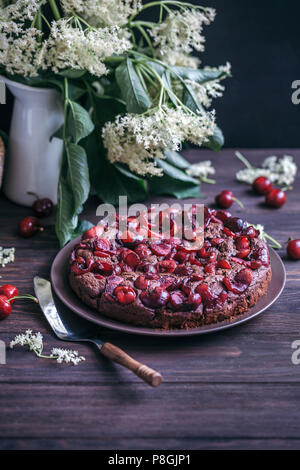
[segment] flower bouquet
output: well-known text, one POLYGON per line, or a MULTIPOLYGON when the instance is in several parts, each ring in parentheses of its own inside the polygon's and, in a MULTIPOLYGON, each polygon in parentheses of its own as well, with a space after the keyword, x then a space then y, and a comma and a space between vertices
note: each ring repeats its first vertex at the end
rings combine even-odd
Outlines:
POLYGON ((230 65, 200 68, 200 61, 191 53, 204 51, 203 28, 214 20, 215 10, 175 0, 164 0, 145 3, 139 0, 18 0, 12 1, 0 0, 0 73, 8 78, 33 87, 53 87, 61 93, 64 103, 64 125, 53 135, 63 140, 63 150, 58 187, 58 201, 55 230, 62 246, 87 228, 87 223, 78 219, 91 189, 102 201, 117 204, 119 195, 127 195, 129 202, 140 201, 146 198, 149 191, 159 194, 168 194, 179 198, 200 196, 200 182, 188 173, 189 163, 178 153, 185 142, 218 150, 222 147, 224 138, 216 124, 215 112, 210 110, 212 99, 221 96, 224 89, 220 82, 230 75, 230 65), (155 22, 147 20, 148 15, 143 13, 151 9, 155 22))

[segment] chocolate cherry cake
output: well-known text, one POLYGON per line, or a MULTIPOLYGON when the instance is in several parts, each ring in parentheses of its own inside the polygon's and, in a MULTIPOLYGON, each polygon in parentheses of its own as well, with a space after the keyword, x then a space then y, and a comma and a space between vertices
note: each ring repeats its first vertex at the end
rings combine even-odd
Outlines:
POLYGON ((114 239, 103 238, 103 234, 108 228, 105 224, 96 226, 85 233, 81 241, 71 253, 69 279, 71 287, 83 302, 108 317, 134 325, 162 329, 193 328, 231 319, 253 307, 266 293, 272 277, 268 247, 259 236, 259 231, 239 218, 232 217, 230 213, 205 208, 204 227, 202 224, 202 241, 201 248, 187 246, 185 240, 176 237, 174 226, 172 236, 166 240, 157 232, 157 237, 151 225, 152 240, 132 236, 130 229, 135 222, 133 217, 127 219, 128 230, 125 237, 114 239))

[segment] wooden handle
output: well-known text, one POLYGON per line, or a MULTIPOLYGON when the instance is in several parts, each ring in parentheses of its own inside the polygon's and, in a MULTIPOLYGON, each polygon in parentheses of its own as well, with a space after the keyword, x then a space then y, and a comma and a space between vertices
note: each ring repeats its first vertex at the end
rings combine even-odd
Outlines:
POLYGON ((154 370, 145 365, 142 364, 135 360, 119 348, 110 343, 105 343, 101 349, 101 353, 108 358, 113 361, 125 367, 130 370, 147 383, 153 387, 157 387, 161 384, 162 380, 162 375, 154 370))

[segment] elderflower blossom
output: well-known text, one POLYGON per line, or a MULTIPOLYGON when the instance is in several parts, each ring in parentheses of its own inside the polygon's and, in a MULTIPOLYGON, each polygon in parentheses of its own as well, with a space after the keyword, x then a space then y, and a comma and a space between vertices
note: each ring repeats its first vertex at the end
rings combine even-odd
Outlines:
POLYGON ((56 359, 58 363, 63 363, 63 362, 68 363, 72 363, 77 366, 80 362, 85 360, 84 356, 79 356, 78 352, 76 351, 69 350, 58 348, 53 348, 51 352, 51 356, 56 359))
POLYGON ((41 354, 43 350, 43 337, 41 333, 40 332, 36 333, 33 333, 32 330, 28 329, 24 334, 17 335, 10 343, 10 348, 13 349, 15 345, 25 346, 29 346, 30 350, 34 350, 36 353, 41 354))
POLYGON ((163 158, 163 149, 168 148, 175 151, 180 150, 182 142, 188 141, 200 146, 214 133, 215 125, 215 117, 213 112, 209 113, 202 113, 198 115, 186 112, 179 108, 174 109, 163 105, 162 107, 147 115, 140 115, 128 114, 124 116, 117 116, 115 122, 108 122, 103 129, 103 137, 104 145, 108 151, 108 158, 111 163, 118 162, 127 164, 132 171, 143 176, 147 174, 156 175, 162 175, 162 170, 157 168, 153 158, 163 158))
POLYGON ((136 15, 142 7, 142 0, 61 0, 62 6, 66 14, 70 14, 74 11, 79 14, 93 26, 109 26, 115 25, 122 26, 127 24, 128 20, 132 15, 136 15))
POLYGON ((5 67, 7 72, 11 74, 17 74, 25 76, 38 76, 38 68, 36 65, 36 60, 40 53, 42 32, 35 28, 30 28, 18 31, 17 36, 14 36, 9 32, 10 28, 7 29, 5 23, 4 24, 0 22, 0 63, 5 67))
MULTIPOLYGON (((164 58, 165 61, 168 65, 182 67, 186 67, 197 70, 198 68, 201 63, 201 61, 196 57, 183 53, 176 51, 169 51, 168 55, 164 58)), ((160 57, 159 55, 158 53, 158 57, 160 57)))
POLYGON ((15 248, 8 248, 4 249, 3 247, 0 247, 0 266, 4 268, 7 264, 12 263, 15 261, 15 248))
POLYGON ((289 186, 293 184, 295 180, 297 172, 297 166, 294 161, 292 156, 285 155, 281 158, 274 156, 267 157, 263 162, 261 168, 255 168, 250 165, 245 169, 241 170, 237 172, 236 177, 239 182, 244 182, 252 185, 256 178, 260 176, 264 176, 270 179, 274 183, 284 186, 289 186))
POLYGON ((17 345, 24 346, 28 346, 30 350, 34 352, 38 357, 49 359, 55 359, 59 363, 71 363, 74 365, 78 365, 81 361, 85 361, 84 357, 79 355, 77 351, 58 348, 53 348, 49 356, 42 355, 43 350, 44 346, 43 341, 43 337, 40 332, 34 333, 30 330, 28 330, 23 334, 17 335, 10 343, 10 348, 13 349, 17 345))
POLYGON ((59 70, 69 68, 89 71, 93 75, 100 77, 107 73, 106 67, 102 60, 114 54, 120 54, 129 49, 131 45, 130 41, 125 37, 123 31, 117 27, 81 30, 81 29, 72 27, 67 20, 63 19, 53 23, 50 35, 47 41, 45 41, 39 58, 39 65, 44 69, 51 68, 56 74, 59 70))
POLYGON ((210 161, 202 161, 195 164, 190 165, 190 166, 186 171, 187 174, 192 177, 200 179, 207 179, 210 175, 214 175, 216 172, 215 168, 212 166, 212 162, 210 161))
POLYGON ((189 54, 194 49, 200 52, 204 51, 205 37, 201 34, 203 30, 203 25, 208 25, 215 19, 215 10, 210 8, 199 9, 190 9, 186 8, 183 12, 179 11, 173 11, 168 14, 164 21, 152 27, 149 31, 154 40, 154 46, 158 48, 159 56, 167 61, 169 54, 176 52, 182 52, 189 54))
POLYGON ((12 4, 7 6, 1 10, 0 14, 0 18, 12 21, 13 20, 25 23, 26 19, 32 21, 41 4, 46 4, 45 0, 41 1, 42 0, 18 0, 12 4))

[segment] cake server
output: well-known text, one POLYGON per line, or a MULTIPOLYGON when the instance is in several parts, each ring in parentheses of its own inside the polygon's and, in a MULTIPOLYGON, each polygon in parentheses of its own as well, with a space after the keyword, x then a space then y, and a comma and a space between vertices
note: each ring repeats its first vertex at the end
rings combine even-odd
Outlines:
POLYGON ((140 363, 131 357, 122 350, 110 343, 102 341, 95 332, 95 327, 89 324, 86 320, 76 317, 69 318, 67 313, 59 313, 55 305, 50 282, 40 277, 34 277, 34 288, 37 299, 38 298, 40 306, 46 318, 52 329, 58 338, 64 341, 73 342, 90 342, 94 344, 104 356, 130 370, 147 383, 154 387, 159 386, 162 381, 162 375, 147 366, 140 363))

